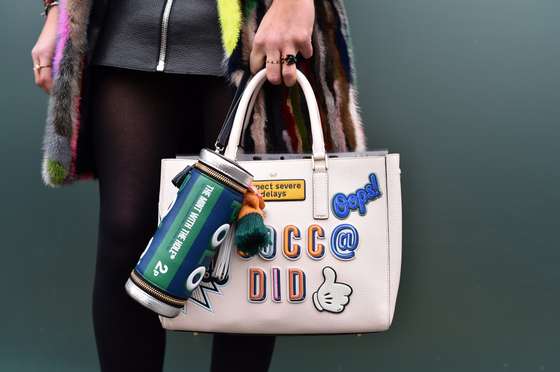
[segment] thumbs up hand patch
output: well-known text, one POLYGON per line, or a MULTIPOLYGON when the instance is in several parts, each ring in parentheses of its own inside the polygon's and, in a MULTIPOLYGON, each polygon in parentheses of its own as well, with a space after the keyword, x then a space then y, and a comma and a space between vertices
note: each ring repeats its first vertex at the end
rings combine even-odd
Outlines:
POLYGON ((316 292, 313 293, 313 302, 316 309, 321 312, 325 311, 333 313, 340 313, 344 311, 345 306, 349 303, 352 292, 352 288, 348 285, 340 282, 336 282, 337 275, 335 271, 332 267, 327 266, 323 268, 324 282, 319 287, 316 292))

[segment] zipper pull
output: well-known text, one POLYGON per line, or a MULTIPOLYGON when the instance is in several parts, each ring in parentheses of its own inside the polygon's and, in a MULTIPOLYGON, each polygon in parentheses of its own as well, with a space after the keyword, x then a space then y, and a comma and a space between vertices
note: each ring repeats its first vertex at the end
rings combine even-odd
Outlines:
POLYGON ((190 165, 188 165, 172 179, 172 182, 175 187, 180 188, 187 175, 188 175, 192 168, 192 166, 190 165))

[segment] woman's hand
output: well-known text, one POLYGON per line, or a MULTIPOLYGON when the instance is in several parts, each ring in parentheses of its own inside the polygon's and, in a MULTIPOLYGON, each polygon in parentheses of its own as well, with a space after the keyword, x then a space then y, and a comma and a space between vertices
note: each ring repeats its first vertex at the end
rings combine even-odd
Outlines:
POLYGON ((58 17, 58 6, 53 6, 49 11, 42 30, 36 43, 31 52, 34 69, 35 80, 35 84, 41 87, 45 92, 50 93, 52 85, 52 62, 55 51, 56 41, 56 32, 58 17), (49 66, 47 67, 35 68, 35 66, 49 66))
POLYGON ((295 56, 299 51, 304 58, 310 58, 313 52, 311 39, 315 17, 315 10, 313 0, 274 0, 262 20, 255 35, 250 57, 250 64, 251 72, 255 73, 266 66, 267 79, 274 84, 279 84, 283 81, 285 85, 290 86, 294 85, 296 81, 296 64, 280 63, 280 59, 290 54, 295 56), (279 61, 276 63, 269 63, 265 61, 279 61))

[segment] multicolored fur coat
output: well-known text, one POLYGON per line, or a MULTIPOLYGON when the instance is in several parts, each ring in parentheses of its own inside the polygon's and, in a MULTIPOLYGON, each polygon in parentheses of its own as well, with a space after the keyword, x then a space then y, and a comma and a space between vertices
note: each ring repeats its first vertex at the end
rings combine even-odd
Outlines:
MULTIPOLYGON (((84 82, 87 78, 88 24, 92 0, 61 0, 60 4, 56 51, 53 62, 53 74, 54 84, 49 100, 43 143, 42 179, 47 186, 55 187, 70 184, 76 181, 97 178, 93 161, 84 110, 86 104, 84 82)), ((298 62, 298 66, 311 82, 319 103, 327 152, 354 151, 365 151, 366 143, 354 86, 355 77, 349 31, 343 0, 315 0, 316 18, 312 39, 314 56, 298 62)), ((299 88, 266 84, 258 96, 251 122, 242 140, 244 151, 257 153, 276 152, 310 152, 311 146, 310 130, 305 103, 299 88)), ((238 86, 243 71, 247 70, 251 46, 257 27, 272 0, 216 0, 221 28, 222 43, 224 52, 223 65, 225 74, 231 84, 238 86)))

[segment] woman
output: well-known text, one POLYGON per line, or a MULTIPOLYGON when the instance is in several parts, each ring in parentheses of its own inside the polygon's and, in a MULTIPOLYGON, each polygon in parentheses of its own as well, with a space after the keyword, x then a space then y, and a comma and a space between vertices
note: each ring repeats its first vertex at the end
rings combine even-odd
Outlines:
MULTIPOLYGON (((46 22, 32 53, 36 84, 50 94, 43 146, 42 178, 45 184, 52 187, 73 184, 76 180, 99 179, 100 202, 98 247, 93 296, 93 322, 102 371, 162 370, 166 335, 156 315, 135 302, 125 292, 123 285, 156 226, 160 160, 185 153, 196 154, 202 146, 211 148, 231 100, 233 87, 238 86, 242 71, 266 69, 269 84, 260 93, 252 119, 243 138, 243 149, 248 152, 306 152, 310 151, 309 124, 299 91, 294 89, 296 65, 290 62, 298 55, 297 65, 311 81, 319 102, 327 151, 361 151, 365 149, 365 140, 352 83, 354 76, 344 7, 340 1, 286 0, 200 0, 196 1, 100 0, 45 0, 46 22)), ((243 370, 267 371, 274 344, 274 336, 240 336, 216 334, 213 340, 212 371, 243 370)))

